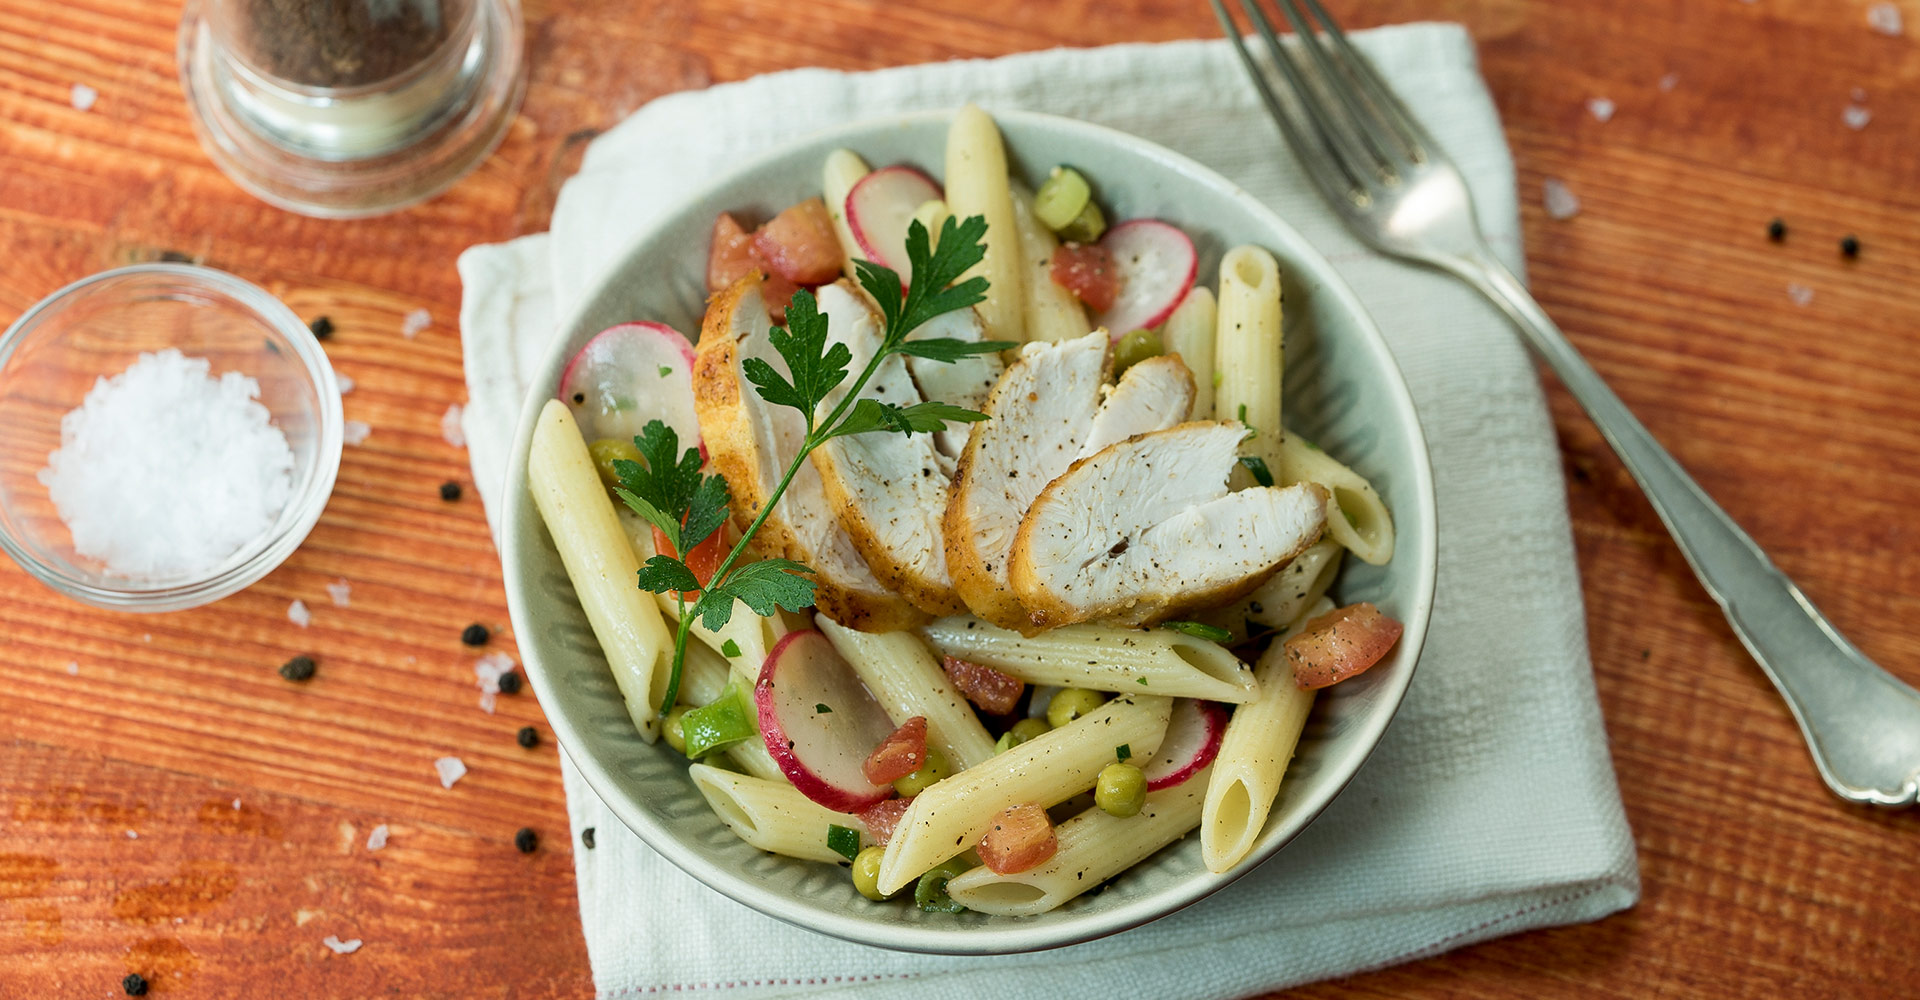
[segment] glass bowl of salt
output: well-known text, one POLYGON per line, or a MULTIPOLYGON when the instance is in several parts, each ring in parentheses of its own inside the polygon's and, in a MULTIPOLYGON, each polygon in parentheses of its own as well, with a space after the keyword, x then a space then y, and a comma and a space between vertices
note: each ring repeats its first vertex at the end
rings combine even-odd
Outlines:
POLYGON ((334 485, 343 443, 342 407, 335 375, 317 340, 287 306, 253 284, 218 269, 157 262, 111 270, 69 284, 28 310, 0 338, 0 549, 45 584, 81 602, 122 611, 171 611, 200 606, 237 592, 265 576, 298 547, 316 522, 334 485))

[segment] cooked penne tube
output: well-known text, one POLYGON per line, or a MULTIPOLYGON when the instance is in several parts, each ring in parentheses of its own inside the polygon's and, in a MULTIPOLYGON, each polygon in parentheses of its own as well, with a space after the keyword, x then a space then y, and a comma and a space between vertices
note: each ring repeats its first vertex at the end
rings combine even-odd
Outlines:
MULTIPOLYGON (((1297 687, 1281 638, 1276 638, 1255 666, 1262 693, 1260 700, 1237 708, 1230 720, 1208 782, 1201 823, 1203 861, 1211 872, 1224 872, 1246 856, 1263 829, 1301 735, 1316 692, 1297 687)), ((1323 596, 1289 625, 1289 636, 1308 618, 1332 608, 1331 601, 1323 596)))
POLYGON ((1344 548, 1332 538, 1323 538, 1291 561, 1259 588, 1235 603, 1206 613, 1202 620, 1231 630, 1237 642, 1261 626, 1271 629, 1282 629, 1326 593, 1339 569, 1344 548))
POLYGON ((971 910, 1004 916, 1027 916, 1047 912, 1100 885, 1192 831, 1200 822, 1210 772, 1204 769, 1179 785, 1147 794, 1138 815, 1118 818, 1094 806, 1056 826, 1057 851, 1049 861, 1027 871, 1002 876, 981 865, 948 881, 948 895, 971 910))
POLYGON ((696 763, 688 769, 694 784, 720 819, 740 838, 759 850, 801 859, 837 863, 847 860, 828 846, 828 827, 838 825, 859 832, 863 846, 872 840, 856 818, 816 804, 791 786, 696 763))
POLYGON ((966 698, 952 685, 939 663, 913 632, 868 633, 846 628, 819 614, 815 622, 896 724, 918 715, 928 720, 928 743, 941 749, 957 768, 971 767, 994 756, 994 739, 984 728, 966 698))
POLYGON ((1252 671, 1228 650, 1209 640, 1166 629, 1137 629, 1085 624, 1056 628, 1030 638, 969 616, 950 616, 925 625, 920 632, 940 653, 994 668, 1029 683, 1077 687, 1125 693, 1146 693, 1238 703, 1251 702, 1258 694, 1252 671))
POLYGON ((1026 336, 1031 341, 1054 341, 1083 336, 1092 329, 1080 300, 1069 290, 1051 279, 1052 256, 1059 245, 1057 239, 1033 214, 1033 193, 1018 183, 1011 183, 1010 188, 1015 226, 1018 232, 1025 279, 1023 311, 1026 336))
MULTIPOLYGON (((717 630, 708 629, 703 622, 695 621, 688 633, 711 650, 725 657, 738 677, 750 686, 755 682, 768 652, 790 629, 779 615, 763 617, 752 613, 744 604, 736 602, 728 623, 717 630), (729 656, 727 646, 730 641, 738 654, 729 656)), ((655 554, 651 526, 636 514, 622 508, 619 512, 620 520, 639 563, 643 564, 655 554)), ((672 593, 658 593, 653 595, 665 620, 678 625, 679 607, 672 593)), ((742 558, 743 563, 757 558, 750 549, 742 558)))
POLYGON ((1166 352, 1180 356, 1192 374, 1195 385, 1195 393, 1189 420, 1216 420, 1214 407, 1216 374, 1215 359, 1217 332, 1217 310, 1214 294, 1204 287, 1194 286, 1164 324, 1163 342, 1166 352))
POLYGON ((1011 200, 1008 164, 1002 136, 990 116, 978 107, 968 103, 955 117, 948 132, 945 162, 945 200, 954 218, 961 220, 978 215, 986 220, 985 258, 964 276, 983 275, 990 282, 984 301, 975 306, 986 328, 987 340, 1024 341, 1024 317, 1023 264, 1011 200))
POLYGON ((858 280, 853 261, 864 258, 853 235, 846 217, 846 202, 853 186, 871 171, 868 165, 857 153, 841 148, 829 153, 824 163, 822 180, 823 198, 828 209, 842 254, 843 270, 848 278, 858 280))
MULTIPOLYGON (((1220 265, 1214 369, 1221 377, 1214 396, 1214 419, 1244 422, 1253 433, 1241 446, 1241 454, 1260 458, 1277 478, 1280 472, 1282 381, 1282 292, 1277 264, 1269 252, 1254 246, 1239 246, 1227 252, 1220 265)), ((1247 469, 1235 468, 1232 480, 1235 489, 1255 484, 1247 469)))
POLYGON ((658 706, 653 703, 664 691, 673 655, 673 639, 655 604, 635 584, 639 565, 570 411, 558 400, 549 400, 537 420, 528 460, 528 484, 584 611, 609 664, 630 716, 648 743, 658 738, 658 706))
POLYGON ((1393 553, 1395 536, 1391 516, 1380 496, 1367 479, 1296 433, 1289 431, 1284 435, 1280 463, 1272 469, 1280 485, 1307 482, 1317 483, 1330 491, 1326 533, 1366 563, 1380 565, 1389 561, 1393 553))
POLYGON ((1100 769, 1115 761, 1117 748, 1126 745, 1132 755, 1145 759, 1155 751, 1164 737, 1171 706, 1170 698, 1144 695, 1122 695, 1065 726, 1040 735, 982 763, 937 782, 915 796, 900 819, 882 857, 878 881, 881 892, 890 894, 918 878, 924 872, 972 847, 990 827, 995 816, 1010 806, 1027 802, 1050 806, 1092 786, 1100 769))

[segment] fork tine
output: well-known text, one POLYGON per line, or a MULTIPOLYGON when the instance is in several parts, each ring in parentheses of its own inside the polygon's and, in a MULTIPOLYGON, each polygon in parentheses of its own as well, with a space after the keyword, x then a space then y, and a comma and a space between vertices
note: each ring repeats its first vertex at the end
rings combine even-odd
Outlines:
POLYGON ((1330 55, 1327 42, 1323 41, 1295 0, 1273 0, 1293 29, 1300 48, 1305 49, 1318 70, 1325 90, 1345 109, 1348 122, 1379 164, 1389 170, 1405 157, 1389 147, 1397 137, 1392 135, 1393 125, 1376 112, 1354 86, 1342 84, 1342 77, 1351 78, 1336 65, 1337 50, 1330 55))
POLYGON ((1302 0, 1324 28, 1334 50, 1342 57, 1338 60, 1347 75, 1362 91, 1367 100, 1383 115, 1397 140, 1413 162, 1420 163, 1432 158, 1437 147, 1425 130, 1374 68, 1369 60, 1353 46, 1337 22, 1317 0, 1302 0))
POLYGON ((1358 191, 1366 191, 1379 175, 1379 162, 1358 142, 1333 111, 1323 102, 1310 83, 1306 69, 1282 43, 1274 27, 1257 0, 1241 0, 1241 5, 1263 39, 1273 61, 1293 91, 1295 102, 1321 139, 1324 149, 1338 163, 1358 191))
POLYGON ((1311 178, 1324 189, 1328 196, 1347 200, 1364 188, 1338 156, 1328 149, 1322 136, 1319 141, 1309 140, 1302 125, 1282 102, 1244 42, 1241 31, 1222 0, 1209 0, 1224 33, 1234 49, 1245 71, 1280 129, 1289 147, 1297 153, 1311 178), (1345 177, 1346 189, 1341 191, 1333 181, 1336 174, 1345 177))

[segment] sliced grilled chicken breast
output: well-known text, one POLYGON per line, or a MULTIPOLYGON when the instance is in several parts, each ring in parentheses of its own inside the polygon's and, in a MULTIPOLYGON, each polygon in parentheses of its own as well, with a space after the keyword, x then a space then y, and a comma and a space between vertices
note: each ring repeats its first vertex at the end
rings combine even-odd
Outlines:
POLYGON ((1095 454, 1110 445, 1138 434, 1170 428, 1187 420, 1192 409, 1196 388, 1191 372, 1178 356, 1163 355, 1136 363, 1124 372, 1116 385, 1107 391, 1100 410, 1095 416, 1078 456, 1082 458, 1095 454))
MULTIPOLYGON (((909 356, 905 362, 923 399, 944 402, 978 411, 982 410, 989 394, 1006 366, 998 354, 972 356, 950 363, 909 356)), ((942 314, 918 327, 908 336, 909 340, 948 338, 977 343, 985 338, 984 328, 976 310, 968 308, 942 314)), ((964 451, 973 425, 952 425, 934 435, 936 449, 947 459, 957 461, 964 451)), ((946 469, 950 477, 954 469, 950 461, 946 469)))
MULTIPOLYGON (((876 579, 921 610, 934 615, 952 614, 964 607, 952 589, 941 531, 951 489, 950 477, 940 469, 932 434, 873 431, 831 439, 813 452, 810 459, 819 474, 827 501, 876 579)), ((883 344, 883 318, 845 281, 817 289, 820 311, 829 319, 828 340, 846 345, 852 353, 849 379, 823 399, 818 417, 822 419, 843 400, 855 374, 864 370, 883 344)), ((922 401, 902 355, 885 358, 861 392, 861 396, 904 407, 922 401)))
POLYGON ((1101 387, 1111 367, 1110 339, 1102 329, 1082 337, 1053 343, 1028 343, 996 383, 983 408, 989 420, 975 424, 960 463, 944 525, 945 545, 955 590, 970 610, 984 619, 1007 628, 1031 628, 1027 614, 1013 594, 1008 579, 1008 557, 1026 510, 1049 482, 1072 463, 1084 443, 1099 404, 1101 387))
MULTIPOLYGON (((761 357, 783 374, 791 374, 767 336, 768 320, 759 274, 749 274, 710 301, 692 372, 696 412, 713 469, 730 484, 734 522, 744 531, 762 508, 804 440, 804 423, 797 411, 765 402, 744 376, 740 366, 749 357, 761 357)), ((804 563, 815 571, 817 608, 833 620, 864 631, 887 631, 914 626, 927 617, 875 577, 835 513, 817 469, 804 462, 768 517, 755 541, 759 551, 804 563)))
POLYGON ((1326 492, 1318 486, 1262 487, 1229 493, 1226 484, 1246 429, 1235 423, 1191 422, 1166 430, 1136 435, 1075 463, 1036 499, 1022 522, 1011 554, 1010 587, 1029 613, 1028 630, 1094 620, 1137 625, 1158 622, 1185 610, 1231 601, 1254 588, 1319 537, 1325 523, 1326 492))

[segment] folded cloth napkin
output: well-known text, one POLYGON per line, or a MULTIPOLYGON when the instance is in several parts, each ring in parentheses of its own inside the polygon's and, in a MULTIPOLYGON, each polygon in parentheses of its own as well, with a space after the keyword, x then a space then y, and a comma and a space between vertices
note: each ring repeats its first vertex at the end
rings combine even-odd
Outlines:
MULTIPOLYGON (((596 830, 596 848, 575 850, 583 928, 601 997, 702 990, 757 997, 1107 997, 1120 982, 1135 996, 1230 998, 1391 964, 1524 929, 1592 920, 1634 903, 1639 877, 1595 699, 1560 465, 1538 378, 1508 324, 1464 285, 1367 252, 1326 209, 1295 166, 1224 42, 1184 42, 1053 52, 853 74, 803 69, 656 100, 595 142, 559 199, 551 233, 469 250, 461 259, 463 340, 471 400, 464 415, 477 484, 494 512, 526 376, 562 315, 633 234, 731 163, 792 137, 846 120, 965 103, 1053 112, 1105 124, 1159 142, 1211 166, 1272 206, 1336 264, 1377 320, 1407 377, 1430 443, 1439 505, 1439 594, 1422 661, 1396 722, 1352 784, 1313 825, 1261 869, 1187 910, 1108 939, 1038 954, 980 958, 909 955, 838 941, 764 917, 705 888, 642 845, 562 759, 572 828, 596 830)), ((1468 36, 1455 25, 1412 25, 1358 33, 1357 41, 1463 169, 1486 228, 1508 265, 1522 266, 1512 164, 1468 36)))

